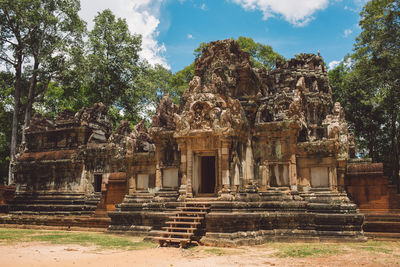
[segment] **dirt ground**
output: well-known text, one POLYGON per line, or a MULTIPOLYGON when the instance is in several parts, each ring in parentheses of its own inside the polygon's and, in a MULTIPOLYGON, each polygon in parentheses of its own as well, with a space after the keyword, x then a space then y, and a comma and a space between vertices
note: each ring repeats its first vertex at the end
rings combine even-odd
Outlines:
POLYGON ((283 258, 272 256, 277 250, 264 246, 260 246, 233 248, 219 248, 197 247, 190 249, 168 248, 154 248, 139 250, 104 250, 94 247, 88 247, 76 245, 58 245, 46 243, 30 243, 0 244, 0 266, 4 267, 9 266, 97 266, 174 266, 178 267, 223 266, 337 266, 400 266, 400 248, 389 254, 377 252, 350 250, 338 255, 319 257, 287 257, 283 258))

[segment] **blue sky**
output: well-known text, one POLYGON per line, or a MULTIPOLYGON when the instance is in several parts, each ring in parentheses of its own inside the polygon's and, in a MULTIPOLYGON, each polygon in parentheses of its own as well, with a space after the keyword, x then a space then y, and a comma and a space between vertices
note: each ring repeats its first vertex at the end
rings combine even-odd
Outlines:
POLYGON ((241 36, 252 37, 256 42, 271 45, 275 51, 289 59, 298 53, 315 53, 319 51, 327 63, 333 66, 335 62, 339 62, 347 53, 351 53, 356 36, 361 32, 358 26, 360 9, 366 1, 362 0, 233 0, 87 0, 81 0, 81 15, 88 23, 88 29, 92 27, 92 18, 100 11, 106 8, 110 9, 119 17, 126 18, 130 30, 143 35, 143 49, 141 56, 153 64, 161 64, 175 72, 192 63, 194 59, 193 51, 200 43, 241 36))

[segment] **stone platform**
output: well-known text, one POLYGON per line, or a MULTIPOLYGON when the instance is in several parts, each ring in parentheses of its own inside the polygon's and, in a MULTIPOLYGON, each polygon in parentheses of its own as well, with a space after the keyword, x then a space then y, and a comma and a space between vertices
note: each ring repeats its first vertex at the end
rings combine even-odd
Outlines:
POLYGON ((400 210, 362 210, 361 213, 365 214, 365 219, 363 227, 364 232, 367 237, 376 240, 392 240, 396 241, 400 240, 400 210))
POLYGON ((96 211, 100 201, 101 193, 94 193, 89 195, 85 195, 81 193, 63 192, 17 192, 13 200, 9 202, 7 213, 0 214, 0 224, 14 227, 24 225, 24 227, 55 227, 59 229, 82 228, 86 229, 91 228, 103 230, 107 228, 110 223, 110 218, 105 214, 102 216, 97 216, 96 211))
MULTIPOLYGON (((210 210, 205 217, 205 234, 201 240, 201 244, 217 246, 230 246, 259 244, 270 241, 291 241, 295 240, 308 241, 366 241, 362 231, 364 216, 358 212, 356 205, 349 200, 345 194, 330 191, 318 190, 300 194, 294 194, 287 190, 280 189, 278 190, 270 190, 263 193, 243 193, 241 199, 230 201, 223 201, 216 199, 191 198, 187 200, 191 202, 206 203, 210 205, 210 210)), ((179 207, 185 206, 183 201, 156 202, 149 201, 137 201, 137 198, 127 196, 122 204, 117 206, 115 211, 108 213, 112 221, 107 231, 119 233, 128 233, 153 236, 162 229, 169 217, 174 215, 179 207)))
POLYGON ((9 204, 9 214, 30 215, 52 215, 50 216, 61 215, 67 216, 76 215, 93 215, 100 201, 101 195, 100 193, 94 193, 90 195, 86 195, 82 193, 62 192, 17 192, 13 200, 9 204))
POLYGON ((102 231, 106 230, 110 223, 110 218, 106 217, 84 216, 72 216, 38 215, 27 215, 5 214, 0 214, 0 225, 7 227, 13 227, 17 228, 21 227, 26 228, 54 229, 63 230, 91 230, 102 231))

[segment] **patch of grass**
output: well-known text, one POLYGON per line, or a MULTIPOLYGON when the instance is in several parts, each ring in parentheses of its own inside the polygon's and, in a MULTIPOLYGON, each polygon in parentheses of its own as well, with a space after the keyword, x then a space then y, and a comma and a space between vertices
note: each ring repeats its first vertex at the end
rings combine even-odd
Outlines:
POLYGON ((133 238, 100 233, 86 233, 76 232, 54 231, 33 230, 11 229, 0 229, 0 241, 15 242, 49 242, 53 244, 75 244, 85 246, 95 246, 106 249, 127 249, 131 250, 136 249, 142 249, 156 247, 156 244, 149 242, 145 242, 141 240, 132 240, 133 238))
POLYGON ((365 243, 355 243, 350 245, 350 247, 352 247, 354 249, 362 250, 370 252, 379 253, 391 254, 393 251, 392 247, 394 246, 392 245, 397 245, 397 243, 389 242, 371 241, 369 241, 365 243))
POLYGON ((333 255, 340 253, 345 253, 351 251, 356 251, 361 252, 363 251, 375 253, 379 253, 392 254, 396 248, 395 247, 400 245, 398 243, 373 241, 369 241, 364 243, 340 243, 336 244, 328 243, 296 243, 292 244, 284 243, 270 243, 265 246, 278 250, 273 256, 284 258, 287 257, 301 258, 306 257, 317 257, 333 255))
POLYGON ((225 254, 227 253, 223 250, 218 248, 210 248, 208 249, 204 249, 204 252, 217 255, 220 256, 225 254))
POLYGON ((306 243, 300 244, 285 244, 281 243, 274 246, 278 251, 272 255, 282 258, 291 257, 301 257, 299 258, 308 257, 315 257, 331 255, 339 253, 341 251, 338 247, 331 244, 323 244, 325 245, 317 244, 310 244, 306 243))
POLYGON ((150 242, 135 242, 125 237, 119 237, 110 235, 91 233, 78 233, 68 232, 63 234, 44 234, 33 236, 32 235, 31 240, 38 241, 50 242, 54 244, 76 244, 86 246, 94 245, 103 248, 113 248, 132 249, 149 248, 157 246, 150 242))
POLYGON ((0 228, 0 241, 15 242, 20 241, 24 241, 22 240, 26 239, 26 236, 29 235, 36 233, 37 231, 29 229, 14 229, 0 228))

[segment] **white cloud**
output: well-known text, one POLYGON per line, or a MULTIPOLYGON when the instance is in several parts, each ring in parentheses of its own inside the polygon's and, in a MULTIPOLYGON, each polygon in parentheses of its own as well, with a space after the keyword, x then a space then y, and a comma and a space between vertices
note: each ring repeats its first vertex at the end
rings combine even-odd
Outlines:
POLYGON ((326 9, 329 3, 329 0, 301 0, 303 1, 295 0, 230 0, 235 3, 241 5, 244 9, 249 10, 260 10, 263 14, 263 19, 265 20, 269 18, 277 15, 281 15, 285 20, 294 25, 300 27, 307 25, 310 21, 314 19, 313 15, 316 11, 326 9))
POLYGON ((351 58, 349 57, 347 58, 345 59, 347 60, 342 59, 339 61, 334 60, 328 63, 328 67, 330 71, 331 70, 335 68, 340 64, 343 63, 345 67, 346 67, 350 68, 353 64, 353 62, 351 58))
POLYGON ((194 38, 192 34, 188 34, 187 37, 189 39, 194 39, 194 38))
POLYGON ((334 60, 330 62, 329 61, 328 68, 331 70, 338 66, 341 62, 342 61, 338 61, 334 60))
POLYGON ((344 38, 346 38, 354 32, 350 29, 345 29, 344 32, 344 38))
POLYGON ((166 68, 170 68, 164 55, 166 48, 164 44, 159 44, 157 40, 159 33, 157 29, 160 22, 159 18, 161 6, 164 0, 115 0, 111 1, 107 0, 83 0, 81 3, 81 7, 80 16, 87 21, 89 30, 93 27, 93 19, 98 13, 105 9, 109 9, 118 17, 125 18, 131 32, 143 35, 142 36, 142 50, 140 53, 141 58, 146 59, 151 64, 160 64, 166 68))
POLYGON ((347 10, 355 13, 359 13, 364 5, 369 1, 367 0, 353 0, 346 3, 348 4, 344 6, 344 10, 347 10))
POLYGON ((345 60, 344 65, 347 67, 351 67, 353 64, 353 62, 351 58, 349 57, 345 60))
POLYGON ((208 10, 207 9, 207 7, 205 3, 202 3, 200 7, 200 9, 202 9, 204 11, 208 10))

